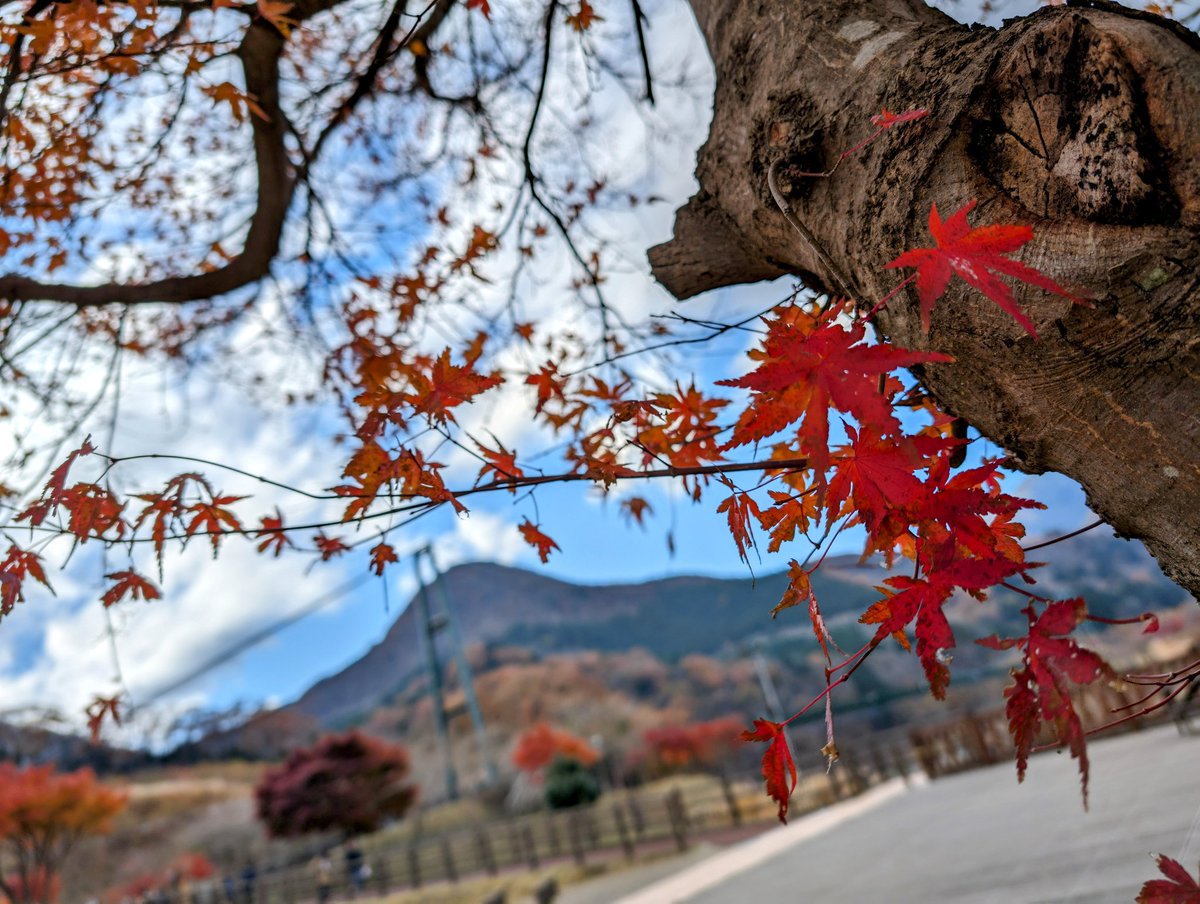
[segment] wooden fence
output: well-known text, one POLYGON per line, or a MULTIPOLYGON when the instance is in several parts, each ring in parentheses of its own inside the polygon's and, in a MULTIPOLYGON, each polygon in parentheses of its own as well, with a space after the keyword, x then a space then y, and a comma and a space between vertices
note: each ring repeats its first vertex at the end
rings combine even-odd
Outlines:
MULTIPOLYGON (((687 849, 699 838, 748 836, 776 821, 775 805, 763 794, 761 778, 693 783, 658 794, 636 789, 610 791, 593 804, 555 812, 544 811, 499 819, 410 839, 363 846, 371 874, 357 891, 345 874, 339 851, 330 852, 334 865, 333 900, 344 900, 358 891, 375 895, 471 877, 537 869, 548 864, 573 863, 581 867, 617 859, 631 860, 687 849)), ((312 854, 286 862, 257 864, 254 880, 246 883, 240 875, 231 876, 232 903, 220 878, 192 889, 192 904, 294 904, 316 900, 316 872, 312 854)), ((862 761, 844 757, 831 772, 815 769, 803 775, 789 811, 797 815, 824 807, 897 775, 907 776, 911 761, 902 748, 872 748, 862 761)))

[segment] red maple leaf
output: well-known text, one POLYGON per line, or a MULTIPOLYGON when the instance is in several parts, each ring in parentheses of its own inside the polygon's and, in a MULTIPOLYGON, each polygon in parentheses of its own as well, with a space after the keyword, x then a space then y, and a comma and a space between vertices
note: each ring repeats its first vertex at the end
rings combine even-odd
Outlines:
POLYGON ((121 696, 107 697, 96 695, 85 711, 91 742, 94 744, 99 742, 104 721, 106 717, 110 717, 117 726, 121 725, 121 716, 120 712, 121 696))
POLYGON ((490 5, 489 0, 467 0, 467 9, 477 9, 483 14, 485 18, 490 20, 490 5))
POLYGON ((765 719, 755 719, 754 729, 743 731, 740 736, 743 741, 765 741, 769 743, 762 760, 762 770, 769 796, 778 803, 778 816, 781 822, 786 823, 790 797, 797 784, 797 773, 782 724, 765 719))
POLYGON ((147 601, 160 598, 160 591, 149 581, 132 570, 127 570, 104 575, 106 578, 116 582, 101 596, 101 601, 106 608, 115 604, 126 596, 147 601))
MULTIPOLYGON (((919 557, 927 569, 922 578, 897 576, 886 579, 885 584, 896 591, 882 589, 886 597, 871 606, 860 619, 861 624, 879 624, 876 637, 880 641, 890 635, 900 635, 915 620, 916 649, 934 697, 943 700, 949 682, 948 651, 955 646, 955 637, 943 611, 943 606, 957 588, 978 596, 987 588, 1031 566, 1001 558, 982 559, 956 555, 952 538, 948 538, 932 551, 923 548, 919 557)), ((896 639, 907 646, 907 640, 896 639)))
POLYGON ((1163 854, 1159 854, 1156 859, 1159 870, 1167 878, 1148 880, 1142 887, 1136 899, 1136 904, 1200 904, 1200 885, 1179 862, 1163 854))
POLYGON ((942 454, 931 463, 923 497, 914 507, 914 516, 917 520, 935 522, 944 526, 960 546, 978 556, 989 558, 999 555, 1012 561, 1024 561, 1024 553, 1018 541, 1024 534, 1024 528, 1011 520, 1021 511, 1030 508, 1045 509, 1045 504, 999 492, 999 460, 989 460, 977 467, 950 475, 949 458, 942 454), (990 522, 986 516, 994 516, 990 522))
POLYGON ((371 569, 377 576, 381 576, 387 564, 399 562, 399 560, 393 547, 386 543, 381 542, 370 550, 371 569))
POLYGON ((174 520, 180 516, 184 510, 178 495, 147 493, 135 497, 148 503, 132 526, 135 531, 149 518, 153 517, 151 524, 151 538, 159 563, 161 573, 164 548, 168 528, 174 520))
POLYGON ((828 409, 833 407, 884 433, 900 429, 889 399, 879 392, 879 376, 913 364, 953 360, 948 356, 931 352, 916 352, 885 345, 861 345, 866 329, 860 322, 846 326, 836 320, 841 308, 837 305, 823 313, 810 313, 797 306, 785 307, 768 324, 768 334, 761 349, 750 351, 750 356, 760 364, 753 372, 737 379, 718 381, 722 385, 751 389, 756 395, 738 420, 727 448, 761 440, 802 419, 798 436, 819 480, 828 462, 828 409))
POLYGON ((339 537, 327 537, 323 532, 319 532, 314 538, 314 542, 321 555, 322 561, 327 561, 336 555, 342 554, 350 549, 339 537))
POLYGON ((22 585, 27 576, 33 578, 51 590, 39 556, 35 553, 23 550, 13 544, 9 547, 5 560, 0 563, 0 616, 7 615, 16 604, 24 600, 22 585))
POLYGON ((69 470, 77 458, 89 455, 96 451, 88 436, 80 448, 73 451, 66 458, 52 473, 43 490, 41 499, 22 511, 16 518, 18 522, 28 518, 32 526, 39 526, 48 514, 55 510, 58 505, 64 501, 67 492, 65 486, 69 470))
POLYGON ((518 527, 526 542, 537 549, 540 558, 543 563, 548 562, 548 557, 551 550, 561 550, 557 543, 539 529, 539 525, 535 525, 526 518, 518 527))
POLYGON ((1080 647, 1069 635, 1086 617, 1084 600, 1076 598, 1049 603, 1039 616, 1031 605, 1023 609, 1030 625, 1025 638, 1000 638, 995 635, 977 640, 978 644, 995 650, 1020 649, 1024 651, 1023 669, 1013 671, 1013 683, 1005 692, 1010 729, 1014 741, 1019 780, 1023 780, 1031 750, 1042 722, 1052 725, 1059 743, 1067 745, 1073 757, 1078 759, 1085 807, 1087 802, 1088 762, 1084 729, 1070 697, 1070 684, 1086 684, 1113 674, 1107 663, 1095 653, 1080 647))
POLYGON ((254 537, 262 539, 256 548, 261 554, 271 548, 274 556, 278 557, 285 546, 294 546, 291 540, 284 530, 282 515, 277 508, 275 516, 262 516, 261 525, 254 537))
POLYGON ((970 228, 966 218, 977 202, 971 200, 943 222, 934 203, 931 209, 929 228, 937 246, 907 251, 887 264, 886 268, 917 267, 917 284, 923 329, 928 330, 931 312, 936 302, 944 293, 954 272, 1014 317, 1031 336, 1037 338, 1033 324, 1016 303, 1008 286, 996 274, 1003 274, 1080 303, 1086 303, 1084 299, 1075 296, 1044 274, 1020 262, 1003 256, 1015 251, 1032 239, 1033 229, 1025 225, 992 225, 970 228))
POLYGON ((913 442, 905 437, 882 437, 874 425, 864 426, 860 432, 847 425, 846 430, 851 440, 850 445, 839 450, 834 457, 834 474, 830 481, 826 503, 830 518, 838 517, 842 502, 849 497, 859 518, 873 535, 887 516, 922 498, 922 482, 913 472, 924 465, 913 442))
POLYGON ((186 508, 194 516, 186 529, 186 534, 189 538, 198 533, 209 536, 213 549, 214 556, 218 553, 220 536, 227 530, 243 530, 242 525, 236 516, 224 506, 247 498, 243 496, 227 496, 214 494, 209 502, 197 502, 186 508))
POLYGON ((81 482, 66 490, 62 496, 61 504, 69 513, 67 528, 82 544, 91 536, 100 537, 115 526, 118 537, 124 534, 126 525, 121 516, 125 505, 108 489, 99 485, 81 482))

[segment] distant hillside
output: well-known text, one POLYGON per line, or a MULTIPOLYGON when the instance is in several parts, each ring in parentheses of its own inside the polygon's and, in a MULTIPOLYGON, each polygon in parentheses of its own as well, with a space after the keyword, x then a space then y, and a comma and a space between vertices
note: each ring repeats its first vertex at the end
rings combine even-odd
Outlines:
MULTIPOLYGON (((784 574, 769 575, 756 581, 679 577, 642 583, 601 586, 574 585, 520 569, 481 563, 458 566, 443 576, 443 586, 466 645, 507 646, 536 651, 538 655, 584 651, 617 652, 639 647, 670 664, 689 654, 726 652, 773 626, 769 614, 788 584, 784 574)), ((315 684, 293 706, 329 726, 369 712, 422 668, 414 607, 407 608, 379 643, 348 668, 315 684)), ((860 613, 874 598, 872 586, 885 575, 877 568, 858 566, 853 558, 826 561, 813 580, 825 614, 860 613)))
MULTIPOLYGON (((669 665, 692 653, 736 659, 753 640, 775 643, 790 636, 806 638, 809 630, 805 613, 788 613, 773 621, 768 615, 788 584, 784 573, 736 580, 681 576, 643 583, 596 586, 574 585, 533 572, 486 563, 457 566, 443 576, 443 586, 467 646, 508 647, 531 651, 537 656, 586 651, 617 653, 639 647, 669 665)), ((1117 539, 1103 528, 1035 552, 1031 558, 1048 564, 1034 571, 1038 592, 1054 597, 1085 596, 1095 614, 1111 617, 1174 606, 1188 599, 1187 594, 1163 576, 1141 545, 1117 539)), ((316 683, 291 707, 329 727, 359 720, 406 685, 423 668, 413 606, 403 611, 384 638, 351 666, 316 683)), ((814 576, 814 589, 827 620, 833 625, 852 621, 878 596, 874 588, 887 575, 879 567, 859 564, 854 556, 828 559, 814 576)), ((977 635, 1019 629, 1023 621, 1016 598, 1001 591, 984 607, 967 600, 954 611, 977 635)))

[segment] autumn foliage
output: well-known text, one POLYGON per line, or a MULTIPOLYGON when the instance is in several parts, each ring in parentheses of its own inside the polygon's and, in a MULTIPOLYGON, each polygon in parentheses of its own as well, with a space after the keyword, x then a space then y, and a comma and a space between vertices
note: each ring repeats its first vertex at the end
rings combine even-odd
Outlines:
MULTIPOLYGON (((703 334, 675 335, 665 321, 631 324, 605 294, 611 255, 586 227, 588 210, 617 201, 634 208, 648 199, 605 178, 557 180, 537 169, 538 129, 554 41, 564 36, 586 60, 593 28, 605 18, 583 0, 501 29, 489 0, 429 6, 430 19, 403 31, 398 13, 385 21, 376 41, 357 41, 357 24, 311 19, 332 5, 240 4, 36 3, 0 31, 29 102, 3 113, 7 178, 0 187, 0 252, 22 259, 0 294, 0 337, 37 338, 53 320, 37 303, 68 305, 84 342, 154 363, 187 362, 194 343, 242 321, 278 255, 295 267, 298 302, 281 299, 285 317, 311 325, 319 389, 340 417, 338 459, 316 488, 292 487, 234 464, 167 456, 173 477, 144 477, 137 466, 145 457, 77 433, 24 494, 0 483, 14 530, 0 563, 0 618, 50 588, 47 549, 102 546, 111 559, 95 597, 106 608, 158 602, 173 559, 191 544, 216 557, 237 542, 271 558, 291 556, 311 565, 348 559, 385 580, 401 557, 396 538, 408 523, 436 511, 465 514, 479 493, 510 494, 517 509, 511 529, 546 564, 560 549, 553 520, 537 509, 535 491, 548 483, 583 483, 602 492, 655 479, 723 518, 736 553, 750 565, 765 534, 768 552, 790 549, 789 586, 772 615, 810 625, 825 662, 826 685, 782 723, 758 718, 742 738, 764 744, 763 779, 784 820, 797 776, 783 727, 818 705, 825 709, 826 753, 836 759, 834 694, 884 642, 912 651, 934 698, 946 697, 959 635, 945 612, 952 601, 984 600, 998 586, 1023 597, 1026 635, 978 641, 1015 668, 1005 700, 1020 778, 1043 728, 1077 760, 1085 793, 1089 773, 1084 732, 1069 690, 1114 674, 1073 632, 1091 618, 1085 601, 1041 595, 1020 517, 1040 504, 1003 491, 1003 458, 968 458, 966 429, 923 388, 921 377, 952 362, 929 330, 955 274, 1012 318, 1022 342, 1037 340, 1036 322, 1013 296, 1013 281, 1078 303, 1084 296, 1016 257, 1037 240, 1028 223, 984 222, 971 197, 942 198, 951 216, 929 209, 930 247, 891 248, 890 270, 914 270, 881 299, 801 293, 737 324, 681 321, 703 334), (370 205, 397 186, 420 184, 403 216, 421 235, 381 263, 347 259, 313 177, 328 147, 343 141, 371 163, 345 155, 346 183, 370 205), (842 651, 827 626, 811 578, 834 541, 847 528, 861 528, 866 548, 894 569, 859 620, 870 636, 856 651, 842 651), (627 360, 737 329, 757 334, 745 371, 709 386, 672 374, 645 375, 627 360), (549 330, 523 312, 524 267, 558 254, 581 322, 549 330), (477 72, 434 39, 447 17, 477 44, 540 28, 540 39, 494 58, 521 60, 484 92, 477 72), (100 141, 103 121, 126 123, 124 79, 163 78, 163 95, 192 119, 165 118, 113 148, 100 141), (67 226, 99 216, 113 190, 167 258, 153 262, 102 236, 97 259, 89 229, 71 241, 67 226), (501 399, 520 399, 525 423, 553 452, 503 443, 466 417, 501 399), (179 157, 236 158, 243 145, 255 153, 210 196, 157 164, 179 157), (874 328, 886 306, 914 305, 928 334, 901 348, 874 328), (105 253, 137 259, 125 285, 58 283, 28 275, 97 273, 105 253), (345 30, 348 80, 326 91, 327 48, 314 37, 326 27, 345 30), (322 512, 303 517, 224 484, 249 476, 322 512), (248 225, 229 228, 239 184, 259 186, 248 225), (428 183, 441 183, 476 203, 461 212, 433 201, 428 183), (520 96, 527 116, 484 117, 485 106, 520 96), (493 267, 514 276, 506 298, 486 301, 493 267), (197 152, 196 104, 221 122, 197 152), (403 103, 402 112, 361 119, 365 98, 403 103), (463 112, 487 124, 446 143, 463 112), (305 207, 307 229, 286 230, 288 211, 305 207), (190 222, 212 228, 206 242, 186 233, 190 222), (375 144, 379 126, 406 154, 375 144), (497 185, 513 186, 514 199, 493 199, 497 185), (290 110, 287 93, 312 99, 290 110), (245 231, 241 252, 223 246, 245 231), (171 307, 197 301, 185 316, 171 307)), ((273 835, 370 830, 414 801, 405 752, 353 733, 326 738, 267 773, 257 792, 259 814, 273 835)), ((21 826, 14 801, 53 796, 54 781, 77 783, 70 835, 99 829, 119 802, 76 778, 8 769, 0 827, 21 826)), ((846 178, 850 159, 870 142, 918 141, 935 108, 874 115, 831 169, 805 178, 846 178)), ((586 762, 596 754, 579 739, 542 724, 521 737, 513 762, 534 771, 563 756, 586 762)), ((663 760, 700 760, 726 731, 707 737, 664 734, 653 740, 663 760)), ((4 356, 1 374, 36 400, 59 391, 4 356)), ((121 713, 119 697, 98 695, 87 711, 94 731, 121 713)), ((620 510, 641 526, 654 514, 646 498, 626 495, 620 510)))
MULTIPOLYGON (((916 268, 916 273, 881 300, 790 300, 765 315, 749 373, 717 384, 743 392, 736 398, 711 397, 693 385, 646 394, 618 367, 610 378, 564 370, 562 355, 512 375, 486 362, 487 334, 474 334, 460 353, 416 351, 362 302, 350 306, 345 342, 331 353, 327 370, 342 394, 353 440, 333 498, 345 502, 339 522, 358 531, 378 517, 414 516, 441 507, 465 513, 470 494, 584 480, 606 489, 626 479, 676 479, 695 501, 713 489, 739 555, 748 562, 759 531, 767 533, 771 552, 810 536, 834 537, 849 525, 864 529, 867 554, 880 554, 889 564, 908 559, 907 572, 887 578, 860 621, 875 631, 870 641, 838 662, 809 576, 820 564, 791 563, 789 587, 774 614, 805 607, 828 666, 827 689, 790 718, 825 703, 828 751, 835 751, 832 693, 886 640, 914 650, 935 698, 945 697, 956 636, 943 609, 955 597, 983 599, 994 586, 1012 587, 1029 599, 1030 637, 986 644, 1026 658, 1007 699, 1021 776, 1034 736, 1044 723, 1078 760, 1086 792, 1087 762, 1081 725, 1072 708, 1067 684, 1092 681, 1108 669, 1094 654, 1078 651, 1087 665, 1066 668, 1060 650, 1077 651, 1069 631, 1088 618, 1084 601, 1058 602, 1029 590, 1038 563, 1026 560, 1020 514, 1040 504, 1002 491, 1001 459, 986 459, 963 469, 964 438, 902 369, 936 367, 950 359, 935 350, 904 350, 871 333, 871 318, 914 280, 925 321, 956 273, 1003 308, 1032 336, 1034 326, 1015 304, 1004 276, 1078 300, 1051 279, 1009 256, 1034 238, 1029 226, 969 225, 969 201, 944 222, 934 207, 929 223, 936 246, 902 253, 889 266, 916 268), (568 435, 565 473, 533 475, 518 453, 495 440, 456 434, 459 412, 515 379, 533 392, 533 416, 552 431, 568 435), (451 488, 442 477, 444 466, 413 440, 414 431, 432 431, 472 450, 482 464, 474 486, 451 488), (770 443, 768 456, 741 462, 731 456, 770 443), (747 471, 755 476, 749 485, 737 481, 747 471)), ((149 543, 161 573, 169 545, 205 541, 215 556, 234 537, 248 538, 262 554, 298 553, 325 562, 370 542, 369 567, 378 576, 399 559, 386 533, 349 540, 335 530, 337 520, 316 530, 305 548, 278 509, 257 516, 240 513, 248 498, 224 491, 199 472, 182 472, 157 489, 122 494, 109 482, 76 477, 76 470, 93 463, 107 476, 124 463, 87 440, 61 462, 16 520, 43 529, 52 525, 78 543, 149 543)), ((768 788, 784 816, 792 781, 789 752, 780 726, 758 719, 749 738, 769 743, 764 760, 768 788)), ((27 582, 47 583, 39 553, 13 545, 0 571, 7 610, 24 598, 27 582)), ((131 564, 109 574, 103 605, 158 598, 158 587, 131 564)), ((570 743, 543 725, 517 746, 524 769, 570 743)), ((544 563, 558 547, 547 525, 526 515, 516 529, 544 563)), ((450 270, 471 269, 498 247, 495 235, 478 227, 450 270)), ((282 832, 287 824, 266 790, 259 797, 265 820, 282 832)), ((922 116, 883 113, 871 139, 922 116)), ((639 522, 650 508, 644 499, 626 503, 639 522)))
POLYGON ((12 904, 49 904, 57 897, 59 887, 58 872, 78 841, 88 835, 104 834, 111 830, 113 817, 125 807, 126 795, 101 785, 89 769, 59 774, 49 765, 20 768, 10 763, 0 763, 0 849, 6 869, 14 871, 0 877, 0 890, 12 904))
POLYGON ((730 717, 679 725, 666 725, 649 729, 643 733, 643 743, 651 760, 663 769, 696 768, 715 768, 732 753, 737 746, 741 729, 740 720, 730 717))
POLYGON ((405 748, 369 737, 358 732, 324 736, 310 747, 293 750, 284 763, 265 772, 255 790, 258 817, 269 833, 277 837, 293 837, 311 833, 337 831, 353 835, 374 831, 386 820, 402 817, 416 800, 416 788, 408 782, 409 756, 405 748))
POLYGON ((521 771, 529 773, 540 773, 557 758, 572 759, 584 766, 590 766, 599 759, 599 753, 583 739, 564 729, 555 728, 545 722, 539 722, 521 734, 512 752, 512 762, 521 771))

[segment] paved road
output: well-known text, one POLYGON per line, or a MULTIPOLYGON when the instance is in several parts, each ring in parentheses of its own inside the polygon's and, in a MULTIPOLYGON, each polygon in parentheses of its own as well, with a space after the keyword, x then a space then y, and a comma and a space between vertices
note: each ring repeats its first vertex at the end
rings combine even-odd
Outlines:
MULTIPOLYGON (((1149 855, 1160 852, 1179 857, 1194 870, 1200 855, 1200 737, 1182 738, 1168 726, 1093 743, 1090 812, 1082 808, 1075 763, 1067 756, 1050 753, 1034 757, 1024 784, 1018 786, 1012 764, 965 773, 912 789, 734 875, 721 875, 719 869, 694 866, 687 872, 698 880, 687 895, 658 895, 661 904, 744 904, 749 901, 914 904, 1041 904, 1073 902, 1132 902, 1142 882, 1158 874, 1149 855)), ((655 894, 652 885, 638 897, 655 894)))

